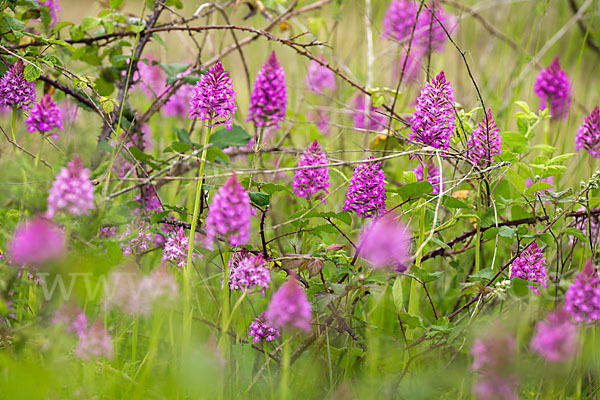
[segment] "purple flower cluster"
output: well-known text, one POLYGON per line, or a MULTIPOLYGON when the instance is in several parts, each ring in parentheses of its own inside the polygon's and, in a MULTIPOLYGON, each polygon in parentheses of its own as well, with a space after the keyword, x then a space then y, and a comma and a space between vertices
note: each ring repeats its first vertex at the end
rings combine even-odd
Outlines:
MULTIPOLYGON (((385 209, 386 196, 385 187, 385 176, 380 162, 369 161, 360 163, 355 169, 351 178, 344 207, 344 211, 350 210, 365 218, 369 218, 378 215, 381 211, 385 209)), ((372 156, 369 160, 373 159, 372 156)))
POLYGON ((84 167, 79 156, 76 156, 72 161, 67 164, 67 167, 63 167, 57 176, 49 192, 46 216, 51 219, 58 211, 65 210, 74 215, 85 215, 89 214, 89 210, 94 209, 94 187, 90 179, 90 171, 84 167))
POLYGON ((490 165, 494 156, 500 154, 502 145, 500 134, 490 109, 487 110, 487 123, 485 116, 479 124, 477 128, 473 129, 472 134, 468 141, 469 157, 474 164, 484 167, 490 165))
POLYGON ((187 253, 188 249, 189 239, 185 233, 183 227, 180 227, 176 234, 169 236, 165 244, 163 251, 162 261, 171 261, 176 264, 180 268, 184 268, 187 262, 187 253))
POLYGON ((571 86, 570 81, 565 71, 561 69, 559 57, 557 55, 551 64, 546 68, 541 71, 535 83, 534 91, 542 101, 539 108, 543 109, 549 107, 552 121, 566 118, 571 100, 571 86))
POLYGON ((311 328, 312 312, 312 308, 306 294, 297 281, 295 277, 291 277, 273 296, 269 304, 265 315, 265 319, 268 324, 278 329, 290 329, 294 328, 310 332, 311 328))
POLYGON ((226 125, 227 129, 231 131, 234 114, 237 108, 235 104, 235 92, 233 88, 232 80, 224 70, 220 60, 196 83, 193 96, 190 102, 189 113, 190 119, 197 118, 201 120, 211 120, 214 125, 226 125))
MULTIPOLYGON (((438 194, 444 190, 444 185, 442 181, 441 182, 440 172, 437 166, 430 160, 428 164, 427 173, 427 181, 432 184, 433 188, 432 193, 434 194, 438 194)), ((412 170, 415 174, 418 181, 424 181, 424 173, 425 171, 423 163, 420 163, 417 167, 412 170)))
MULTIPOLYGON (((156 211, 162 211, 162 205, 157 193, 153 186, 149 185, 141 187, 141 193, 135 197, 135 201, 141 205, 143 204, 145 212, 152 213, 156 211)), ((134 209, 133 212, 135 214, 139 213, 139 209, 134 209)))
POLYGON ((49 261, 60 258, 65 253, 66 243, 64 233, 53 222, 41 217, 37 217, 18 226, 8 246, 8 250, 9 258, 12 263, 19 265, 39 266, 49 261))
POLYGON ((101 319, 98 319, 93 325, 79 336, 80 341, 74 352, 77 357, 85 360, 89 360, 98 357, 104 357, 108 359, 112 359, 114 352, 113 354, 112 338, 105 330, 101 319))
POLYGON ((63 130, 63 123, 60 109, 57 107, 56 103, 53 102, 50 94, 45 94, 42 98, 39 103, 35 104, 31 110, 27 120, 26 119, 27 130, 30 132, 35 132, 36 130, 42 134, 49 133, 53 140, 57 140, 59 136, 57 130, 63 130))
POLYGON ((410 258, 410 254, 411 236, 410 232, 404 224, 397 220, 396 216, 390 213, 378 218, 373 219, 373 221, 365 226, 360 236, 359 245, 359 249, 361 256, 367 260, 376 268, 390 268, 402 272, 407 269, 410 258))
POLYGON ((19 59, 0 79, 0 106, 21 108, 29 110, 31 103, 35 102, 36 95, 35 90, 35 83, 27 81, 24 76, 24 67, 23 62, 19 59))
POLYGON ((362 94, 358 94, 355 98, 353 102, 355 109, 353 112, 354 127, 358 129, 377 131, 385 129, 386 125, 387 117, 381 113, 381 108, 371 106, 367 114, 365 96, 362 94))
POLYGON ((433 10, 433 15, 427 8, 423 7, 417 21, 418 4, 410 0, 393 0, 388 9, 384 21, 384 36, 403 42, 408 42, 414 27, 414 31, 410 54, 405 54, 399 64, 400 68, 406 60, 405 78, 416 80, 420 71, 419 67, 424 56, 430 51, 442 51, 447 37, 440 22, 451 32, 457 27, 457 19, 453 16, 446 14, 437 1, 431 2, 429 8, 433 10))
POLYGON ((242 257, 234 257, 230 259, 229 266, 230 270, 229 283, 230 290, 254 291, 258 291, 265 295, 264 289, 269 287, 271 280, 270 272, 262 255, 254 256, 249 253, 242 257))
POLYGON ((454 17, 447 15, 437 1, 430 2, 429 8, 433 10, 433 16, 431 11, 423 6, 417 20, 418 3, 408 0, 393 0, 388 9, 384 21, 384 35, 399 41, 409 40, 414 25, 413 45, 419 53, 426 53, 431 46, 431 51, 442 51, 447 37, 447 36, 439 22, 451 32, 456 26, 456 21, 454 17))
POLYGON ((563 310, 559 310, 548 314, 546 320, 538 322, 535 333, 531 342, 531 348, 549 361, 556 362, 568 361, 576 354, 578 345, 577 330, 577 326, 571 322, 569 314, 563 310))
POLYGON ((430 83, 426 82, 417 100, 414 114, 411 121, 412 132, 410 136, 410 139, 422 144, 444 150, 448 149, 450 145, 450 138, 454 133, 455 128, 454 109, 453 110, 454 99, 453 90, 450 84, 446 79, 443 70, 430 83))
POLYGON ((540 285, 547 289, 547 266, 546 259, 543 253, 539 248, 537 242, 534 240, 530 247, 524 251, 513 261, 511 271, 510 278, 518 277, 529 282, 539 284, 534 286, 527 286, 536 294, 541 294, 538 285, 540 285))
POLYGON ((576 135, 575 144, 575 149, 586 149, 593 158, 600 158, 600 109, 597 105, 588 116, 586 116, 584 123, 579 127, 576 135))
POLYGON ((265 318, 264 313, 257 317, 254 321, 252 321, 249 327, 249 332, 248 334, 252 341, 256 343, 262 340, 269 342, 279 338, 280 334, 279 330, 271 326, 266 322, 265 318))
POLYGON ((333 93, 336 89, 336 84, 335 75, 333 71, 326 67, 322 65, 319 62, 312 60, 309 66, 307 75, 306 80, 306 84, 309 89, 310 90, 318 94, 323 94, 327 88, 333 93))
POLYGON ((474 389, 478 399, 487 400, 495 399, 512 400, 519 400, 516 390, 519 381, 513 372, 514 362, 515 341, 512 336, 495 334, 497 335, 488 335, 484 338, 479 338, 474 341, 471 351, 473 357, 472 370, 479 373, 478 379, 474 389))
POLYGON ((303 154, 298 161, 298 167, 306 167, 311 166, 317 168, 296 169, 293 184, 294 192, 297 196, 311 200, 318 195, 325 202, 324 196, 327 192, 330 185, 329 178, 329 172, 328 161, 320 146, 316 140, 303 154))
POLYGON ((279 128, 281 122, 285 117, 287 102, 287 93, 284 69, 280 65, 277 59, 275 52, 273 51, 270 57, 257 74, 250 100, 249 115, 247 121, 252 121, 258 127, 272 127, 279 128))
POLYGON ((206 244, 210 247, 218 235, 224 236, 232 246, 245 245, 250 239, 251 208, 249 196, 247 192, 237 180, 235 172, 218 191, 213 198, 205 224, 206 234, 206 244))
POLYGON ((590 324, 596 321, 600 320, 600 280, 590 259, 583 270, 578 275, 568 289, 565 295, 565 300, 563 308, 576 322, 585 322, 590 324))
POLYGON ((123 241, 122 245, 123 255, 141 254, 143 250, 149 249, 152 242, 152 235, 149 224, 138 217, 133 223, 126 225, 124 232, 120 235, 119 240, 123 241))

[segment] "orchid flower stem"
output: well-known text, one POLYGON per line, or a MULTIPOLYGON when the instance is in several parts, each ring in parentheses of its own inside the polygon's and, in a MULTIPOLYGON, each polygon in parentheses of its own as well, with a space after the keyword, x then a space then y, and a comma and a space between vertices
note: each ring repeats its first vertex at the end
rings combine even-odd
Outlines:
POLYGON ((200 165, 198 173, 198 179, 195 197, 194 208, 191 224, 188 247, 187 261, 184 267, 183 287, 184 303, 182 353, 187 351, 191 333, 192 316, 191 301, 191 272, 193 260, 195 233, 197 225, 200 208, 200 201, 202 193, 202 183, 208 148, 213 123, 212 119, 207 122, 208 127, 205 137, 203 150, 201 156, 200 165))
MULTIPOLYGON (((420 302, 421 292, 420 285, 414 278, 411 282, 410 297, 408 307, 408 313, 411 315, 417 315, 420 307, 420 302)), ((420 220, 419 241, 416 247, 419 248, 425 239, 425 218, 426 204, 423 203, 420 208, 420 220)), ((421 267, 422 252, 416 253, 415 265, 418 269, 421 267)), ((423 182, 427 181, 428 169, 428 163, 425 161, 423 169, 423 182)), ((412 338, 414 331, 408 331, 412 334, 408 335, 412 338)))
POLYGON ((287 400, 289 397, 289 380, 291 348, 290 341, 291 343, 291 338, 289 338, 283 342, 282 357, 281 362, 281 366, 280 395, 281 400, 287 400))
POLYGON ((18 110, 16 106, 13 106, 12 111, 12 127, 11 131, 13 143, 16 143, 16 138, 15 134, 16 130, 16 126, 17 112, 18 110))

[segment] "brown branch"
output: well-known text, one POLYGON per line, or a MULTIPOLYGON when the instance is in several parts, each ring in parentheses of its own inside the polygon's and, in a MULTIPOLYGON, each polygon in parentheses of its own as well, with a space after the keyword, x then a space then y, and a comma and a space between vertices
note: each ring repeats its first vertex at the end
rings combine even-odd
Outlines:
POLYGON ((42 81, 47 83, 57 89, 72 97, 88 107, 98 114, 101 114, 96 104, 88 98, 82 95, 82 94, 67 86, 45 75, 42 75, 38 78, 42 81))
MULTIPOLYGON (((582 19, 583 18, 578 18, 577 23, 579 27, 581 32, 584 36, 584 39, 587 45, 595 52, 600 56, 600 46, 592 39, 588 33, 590 30, 590 28, 586 26, 582 19)), ((572 11, 575 16, 579 11, 578 7, 575 0, 569 0, 569 4, 572 11)))

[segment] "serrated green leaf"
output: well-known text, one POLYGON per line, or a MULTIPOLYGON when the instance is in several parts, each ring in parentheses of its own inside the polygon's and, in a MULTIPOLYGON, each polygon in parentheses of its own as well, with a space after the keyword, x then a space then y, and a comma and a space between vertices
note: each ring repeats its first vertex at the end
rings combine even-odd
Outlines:
POLYGON ((562 230, 562 233, 567 235, 574 236, 583 242, 586 242, 586 235, 580 230, 576 228, 571 227, 567 227, 562 230))
POLYGON ((27 63, 24 70, 24 75, 25 79, 29 82, 32 82, 38 79, 41 75, 41 71, 39 67, 33 64, 27 63))
POLYGON ((552 188, 555 186, 547 182, 537 182, 526 189, 524 195, 528 195, 539 192, 539 191, 547 189, 552 188))
POLYGON ((263 207, 268 205, 270 201, 270 197, 267 193, 261 192, 248 192, 250 198, 252 202, 260 207, 263 207))
POLYGON ((430 193, 433 191, 433 187, 430 182, 424 181, 417 181, 419 182, 410 183, 403 186, 394 191, 397 193, 404 199, 412 198, 416 198, 430 193))
POLYGON ((236 125, 235 124, 229 132, 226 128, 218 130, 211 135, 209 143, 218 148, 223 149, 229 147, 242 147, 246 145, 249 141, 251 137, 244 129, 236 125))
POLYGON ((513 238, 514 237, 516 232, 516 228, 505 226, 501 226, 498 231, 498 235, 502 237, 511 238, 513 238))

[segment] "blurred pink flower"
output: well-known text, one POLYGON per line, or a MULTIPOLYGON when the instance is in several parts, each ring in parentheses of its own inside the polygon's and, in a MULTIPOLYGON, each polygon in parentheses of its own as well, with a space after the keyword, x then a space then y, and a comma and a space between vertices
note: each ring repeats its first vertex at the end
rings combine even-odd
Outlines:
POLYGON ((399 221, 393 213, 389 213, 377 218, 365 226, 360 236, 359 247, 360 255, 367 260, 376 268, 389 268, 401 271, 406 271, 410 258, 411 234, 407 227, 399 221))
POLYGON ((77 357, 86 360, 98 357, 104 357, 108 359, 112 359, 114 354, 111 336, 106 331, 103 326, 102 322, 99 318, 93 325, 80 336, 80 341, 74 352, 77 357))
POLYGON ((60 258, 65 252, 65 239, 64 234, 57 225, 42 217, 37 217, 18 226, 8 246, 9 258, 13 264, 21 265, 38 266, 52 260, 60 258))
POLYGON ((295 277, 291 276, 288 280, 273 296, 268 306, 265 316, 266 322, 271 326, 278 329, 294 328, 310 332, 311 328, 312 312, 312 308, 305 292, 298 283, 295 277))

